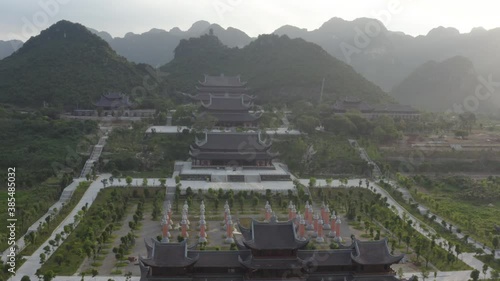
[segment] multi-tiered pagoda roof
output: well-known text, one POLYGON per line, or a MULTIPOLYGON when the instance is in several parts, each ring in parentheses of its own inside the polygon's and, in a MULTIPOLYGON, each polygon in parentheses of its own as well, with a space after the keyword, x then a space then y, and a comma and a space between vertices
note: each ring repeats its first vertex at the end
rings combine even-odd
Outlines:
POLYGON ((162 243, 155 241, 147 244, 147 257, 140 257, 141 281, 164 280, 221 280, 227 278, 235 280, 258 280, 264 278, 270 280, 293 278, 300 280, 320 280, 359 281, 363 280, 398 281, 390 267, 393 263, 398 263, 404 256, 392 256, 388 249, 387 240, 370 241, 364 242, 355 239, 351 245, 335 250, 303 250, 309 241, 302 241, 297 238, 295 227, 293 221, 283 222, 278 222, 272 219, 269 223, 252 220, 250 227, 246 228, 240 225, 241 237, 237 239, 238 251, 199 251, 191 249, 187 246, 186 240, 180 243, 162 243))
POLYGON ((273 157, 274 158, 278 155, 275 153, 271 152, 272 141, 268 139, 264 139, 260 133, 222 133, 211 132, 205 134, 203 139, 196 138, 195 143, 190 148, 190 155, 194 166, 271 166, 273 157))
POLYGON ((251 100, 255 97, 247 95, 248 90, 247 85, 246 87, 247 82, 243 82, 240 75, 234 76, 225 76, 223 73, 219 76, 213 76, 204 74, 204 81, 198 81, 198 85, 196 86, 197 94, 191 97, 196 100, 201 101, 207 101, 210 95, 217 96, 225 95, 236 96, 243 96, 246 101, 251 100))
POLYGON ((250 110, 253 106, 253 101, 245 101, 243 95, 235 96, 231 96, 227 94, 220 96, 215 96, 210 93, 208 101, 201 101, 202 112, 195 118, 205 119, 208 116, 212 116, 217 120, 215 125, 219 126, 230 127, 234 126, 245 127, 255 127, 260 116, 261 118, 262 112, 250 112, 250 110))

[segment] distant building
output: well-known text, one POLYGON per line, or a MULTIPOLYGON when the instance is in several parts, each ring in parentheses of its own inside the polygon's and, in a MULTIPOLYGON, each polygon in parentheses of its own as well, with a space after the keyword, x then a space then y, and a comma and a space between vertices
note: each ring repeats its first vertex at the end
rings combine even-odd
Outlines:
POLYGON ((129 109, 132 107, 132 103, 130 102, 129 97, 125 95, 122 93, 116 92, 112 92, 114 93, 109 93, 101 95, 100 99, 96 102, 94 104, 97 108, 101 109, 104 111, 108 110, 129 109))
POLYGON ((156 111, 153 109, 133 109, 133 104, 130 100, 128 96, 122 93, 118 92, 114 92, 101 95, 100 99, 94 103, 96 110, 88 109, 77 109, 73 111, 73 116, 105 117, 109 116, 118 117, 153 117, 156 111))
POLYGON ((390 254, 386 239, 382 240, 365 242, 354 240, 352 244, 336 250, 303 250, 310 240, 297 235, 296 224, 292 221, 278 222, 273 217, 269 223, 252 220, 250 228, 246 228, 239 225, 241 236, 236 238, 237 251, 198 251, 187 245, 187 239, 180 243, 163 243, 153 239, 146 241, 147 256, 139 258, 141 277, 140 281, 167 280, 283 280, 289 279, 305 280, 359 281, 363 280, 392 281, 397 279, 391 265, 399 262, 404 255, 394 256, 390 254))
POLYGON ((201 140, 197 138, 194 144, 190 148, 190 154, 193 167, 198 166, 213 166, 230 167, 234 166, 241 167, 247 166, 254 167, 272 167, 272 160, 279 154, 271 152, 272 141, 263 139, 260 133, 206 133, 205 138, 201 140))
POLYGON ((337 114, 342 115, 350 111, 359 111, 366 119, 372 119, 384 115, 399 119, 418 119, 420 116, 420 112, 410 106, 406 105, 392 104, 374 105, 368 104, 361 100, 357 98, 353 97, 347 97, 343 99, 338 101, 334 104, 332 108, 334 113, 337 114))

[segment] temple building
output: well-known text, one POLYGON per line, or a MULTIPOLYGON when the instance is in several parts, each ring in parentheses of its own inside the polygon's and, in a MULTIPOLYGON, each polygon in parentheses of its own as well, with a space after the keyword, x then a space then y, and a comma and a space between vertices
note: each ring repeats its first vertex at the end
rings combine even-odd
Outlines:
POLYGON ((374 105, 368 104, 361 100, 357 98, 353 97, 347 97, 343 99, 338 101, 333 105, 332 109, 334 114, 342 115, 350 111, 357 111, 361 113, 364 118, 371 119, 384 115, 399 119, 418 119, 420 116, 420 112, 408 105, 392 104, 374 105))
POLYGON ((127 109, 131 108, 132 104, 132 103, 129 99, 129 97, 121 93, 117 92, 112 92, 114 93, 109 93, 101 95, 100 99, 96 102, 93 104, 98 108, 99 108, 103 110, 108 110, 127 109))
POLYGON ((153 109, 134 109, 133 104, 130 100, 128 96, 122 93, 118 92, 113 92, 109 93, 100 95, 100 99, 95 102, 94 105, 96 109, 77 109, 73 111, 73 115, 78 116, 100 116, 107 117, 105 116, 122 117, 135 117, 146 118, 153 117, 156 111, 153 109))
POLYGON ((256 184, 253 188, 263 188, 263 182, 274 182, 273 186, 281 186, 280 188, 289 188, 291 184, 291 178, 290 173, 285 165, 275 160, 279 155, 279 153, 272 151, 272 140, 258 132, 207 132, 201 137, 196 137, 195 141, 190 147, 189 153, 190 157, 187 161, 175 161, 173 177, 179 176, 184 181, 183 185, 190 186, 197 186, 210 184, 215 182, 220 183, 231 183, 231 188, 238 189, 235 183, 244 183, 246 187, 256 184))
POLYGON ((260 222, 253 220, 249 228, 238 225, 242 236, 236 237, 237 251, 199 251, 187 245, 187 239, 180 243, 161 243, 156 240, 146 241, 147 256, 139 258, 139 263, 141 271, 141 281, 166 280, 279 280, 294 278, 298 280, 311 280, 354 281, 369 280, 386 281, 398 280, 390 266, 402 260, 403 255, 395 256, 390 254, 386 239, 382 240, 365 242, 356 240, 349 246, 343 246, 336 250, 304 250, 310 240, 302 240, 297 237, 294 221, 279 222, 273 217, 270 222, 260 222))
POLYGON ((238 97, 243 96, 246 101, 252 100, 254 97, 247 94, 248 90, 246 86, 247 82, 242 82, 240 75, 234 76, 225 76, 223 73, 219 76, 211 76, 204 74, 204 81, 198 81, 198 85, 196 86, 197 94, 195 95, 190 95, 191 98, 198 101, 209 101, 210 96, 223 96, 228 95, 234 97, 238 97))
POLYGON ((196 138, 195 143, 190 148, 190 152, 192 167, 198 166, 207 167, 235 167, 272 167, 272 160, 279 154, 271 152, 272 141, 269 139, 264 139, 260 133, 216 133, 213 132, 205 134, 204 139, 200 139, 196 138))
POLYGON ((219 76, 204 75, 204 81, 199 81, 196 87, 197 95, 187 95, 193 100, 201 104, 200 109, 201 113, 194 116, 197 120, 209 120, 209 117, 213 117, 215 122, 214 126, 219 127, 240 127, 253 128, 258 127, 258 120, 263 113, 259 110, 253 110, 256 108, 253 103, 255 97, 247 94, 248 90, 246 86, 247 82, 242 82, 240 76, 226 76, 222 74, 219 76))
POLYGON ((215 96, 210 93, 208 101, 201 101, 201 113, 194 117, 197 119, 205 119, 210 116, 215 118, 215 126, 220 127, 247 127, 253 128, 258 127, 258 121, 262 114, 262 112, 250 112, 253 106, 253 102, 251 100, 247 102, 244 99, 243 95, 233 96, 227 94, 220 96, 215 96))

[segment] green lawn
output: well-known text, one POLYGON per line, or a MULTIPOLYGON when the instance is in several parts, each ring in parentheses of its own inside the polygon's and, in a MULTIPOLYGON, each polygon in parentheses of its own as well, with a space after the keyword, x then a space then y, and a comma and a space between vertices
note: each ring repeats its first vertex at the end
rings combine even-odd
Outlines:
POLYGON ((428 207, 433 212, 441 216, 449 223, 460 228, 464 234, 468 234, 473 238, 492 247, 492 240, 495 225, 500 225, 500 202, 495 200, 491 201, 468 200, 462 197, 463 191, 445 186, 440 188, 435 188, 431 190, 426 194, 422 192, 417 193, 413 192, 414 198, 428 207))
POLYGON ((88 188, 92 182, 82 182, 73 193, 71 198, 51 221, 49 225, 37 233, 37 239, 34 244, 28 244, 26 248, 21 252, 21 255, 29 256, 42 244, 50 237, 54 229, 62 222, 78 203, 81 199, 88 188))
MULTIPOLYGON (((145 188, 130 187, 126 188, 121 187, 119 188, 108 188, 101 190, 90 208, 85 211, 81 211, 80 222, 64 242, 43 265, 39 271, 44 272, 52 271, 57 275, 73 275, 81 265, 86 256, 92 257, 99 247, 99 241, 101 241, 101 247, 111 240, 111 236, 103 234, 110 228, 112 233, 114 223, 121 222, 126 212, 127 206, 137 203, 139 198, 143 196, 145 188), (103 237, 106 237, 105 241, 103 237)), ((150 192, 150 196, 155 196, 156 190, 161 193, 157 196, 165 197, 161 192, 165 190, 164 188, 147 188, 150 192)))

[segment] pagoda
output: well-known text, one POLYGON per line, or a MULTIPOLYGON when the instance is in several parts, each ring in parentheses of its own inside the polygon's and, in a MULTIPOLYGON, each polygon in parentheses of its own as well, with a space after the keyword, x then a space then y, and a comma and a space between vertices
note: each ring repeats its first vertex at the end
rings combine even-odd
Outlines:
POLYGON ((204 74, 204 81, 198 81, 198 85, 196 86, 197 94, 195 95, 190 95, 191 98, 198 101, 209 101, 210 95, 215 96, 221 96, 228 95, 234 97, 238 97, 242 95, 246 102, 255 98, 247 94, 248 90, 246 86, 247 82, 241 82, 241 75, 233 76, 225 76, 224 74, 220 74, 220 76, 213 76, 204 74))
POLYGON ((258 120, 261 116, 263 112, 255 112, 251 113, 250 110, 253 106, 253 101, 245 101, 244 96, 240 94, 238 96, 227 94, 221 95, 217 95, 209 94, 209 98, 208 101, 201 101, 201 113, 196 116, 196 119, 204 119, 210 116, 214 117, 216 121, 214 126, 229 127, 258 127, 258 120))
POLYGON ((194 144, 190 146, 191 163, 193 167, 198 166, 215 167, 224 166, 228 167, 235 166, 241 167, 245 166, 260 167, 272 167, 272 160, 279 154, 271 152, 272 141, 269 139, 264 139, 260 133, 228 133, 210 132, 205 134, 204 139, 196 139, 194 144))
POLYGON ((302 240, 297 237, 294 221, 278 222, 274 216, 270 222, 260 222, 252 220, 249 229, 238 224, 241 234, 241 239, 236 239, 237 251, 199 251, 187 246, 187 239, 180 243, 163 243, 153 240, 149 244, 146 240, 147 256, 138 258, 141 271, 141 281, 166 280, 281 280, 293 278, 297 280, 306 280, 359 281, 363 280, 396 281, 395 273, 390 266, 401 261, 404 255, 394 256, 390 254, 386 239, 382 240, 365 242, 354 239, 350 246, 341 245, 341 249, 329 250, 304 250, 310 240, 302 240))

